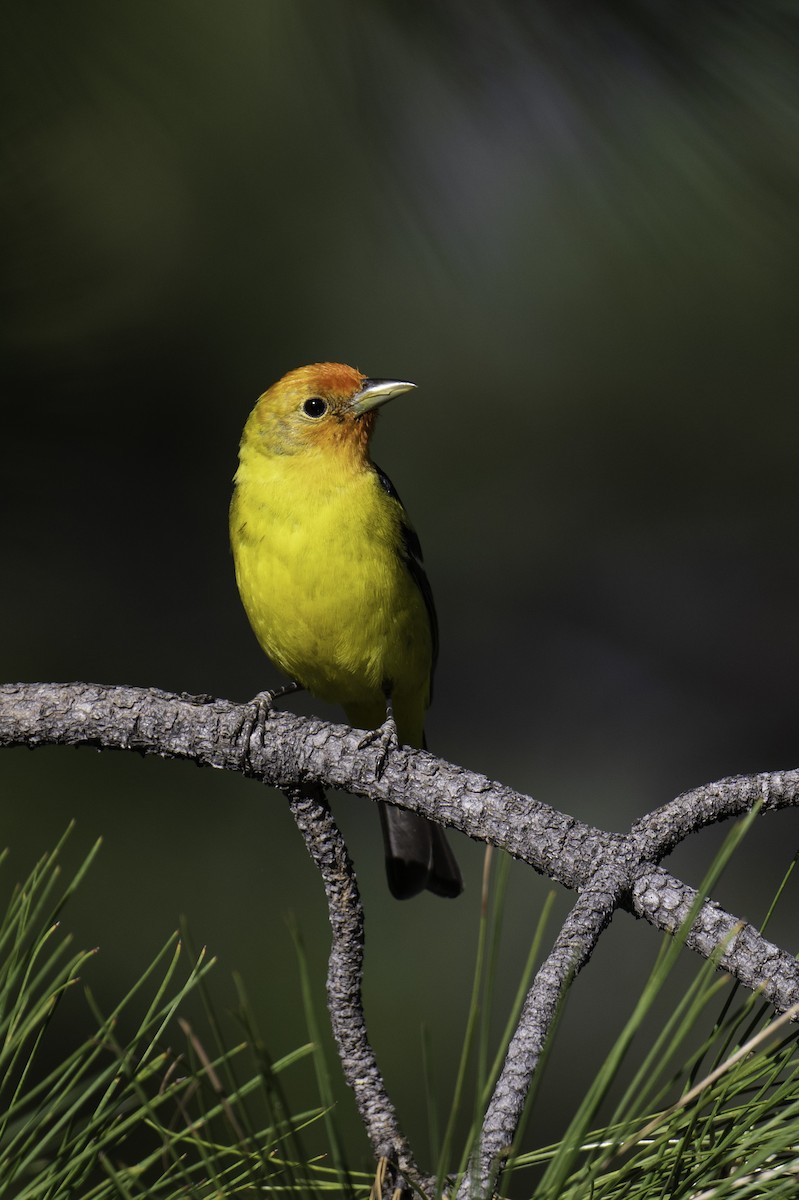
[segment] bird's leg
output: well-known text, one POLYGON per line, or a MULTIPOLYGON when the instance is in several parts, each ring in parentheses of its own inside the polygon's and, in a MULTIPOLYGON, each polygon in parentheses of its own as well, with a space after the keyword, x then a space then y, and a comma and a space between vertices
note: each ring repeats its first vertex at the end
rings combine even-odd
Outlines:
POLYGON ((394 716, 392 700, 390 694, 386 694, 386 718, 381 725, 365 734, 359 743, 358 748, 362 749, 371 745, 377 745, 379 753, 375 770, 376 778, 380 778, 384 770, 389 752, 399 748, 398 732, 394 716))
POLYGON ((272 690, 265 690, 258 693, 250 703, 258 706, 268 714, 273 709, 275 701, 282 698, 287 695, 300 691, 304 689, 303 685, 297 681, 292 681, 272 690))

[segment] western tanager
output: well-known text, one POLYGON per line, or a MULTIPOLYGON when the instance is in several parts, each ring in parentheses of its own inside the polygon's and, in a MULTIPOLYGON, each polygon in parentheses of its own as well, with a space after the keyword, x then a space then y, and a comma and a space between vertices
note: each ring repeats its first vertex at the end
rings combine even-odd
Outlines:
MULTIPOLYGON (((372 730, 393 713, 399 743, 422 747, 424 716, 429 703, 437 646, 437 621, 418 540, 390 479, 370 460, 369 445, 379 406, 414 387, 412 383, 369 378, 347 365, 321 362, 290 371, 259 398, 243 430, 230 514, 230 533, 239 593, 256 637, 271 660, 294 681, 320 698, 341 704, 351 725, 372 730)), ((452 898, 462 891, 461 873, 441 828, 416 814, 381 804, 389 887, 397 898, 407 898, 425 889, 452 898)))

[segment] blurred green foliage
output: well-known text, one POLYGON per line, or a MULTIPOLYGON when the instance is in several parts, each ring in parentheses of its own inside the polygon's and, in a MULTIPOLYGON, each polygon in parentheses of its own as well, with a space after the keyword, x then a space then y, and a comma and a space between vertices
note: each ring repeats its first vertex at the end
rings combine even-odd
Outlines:
MULTIPOLYGON (((442 652, 427 737, 434 750, 613 829, 689 786, 719 776, 797 764, 799 410, 796 406, 799 130, 797 26, 784 3, 398 4, 345 0, 42 4, 4 6, 1 227, 3 231, 3 677, 137 683, 244 698, 275 681, 240 612, 226 540, 226 511, 239 431, 255 397, 286 370, 307 361, 339 358, 376 375, 416 379, 420 390, 382 415, 376 450, 419 527, 442 624, 442 652)), ((291 953, 284 912, 298 919, 322 977, 327 936, 321 894, 280 798, 245 782, 170 764, 52 750, 2 755, 3 834, 24 870, 74 815, 87 844, 102 832, 107 846, 74 923, 102 948, 109 979, 148 959, 185 910, 196 938, 246 975, 277 1055, 304 1037, 296 999, 273 988, 273 965, 291 953)), ((414 1105, 422 1020, 429 1025, 443 1087, 455 1069, 479 904, 480 848, 459 846, 469 881, 463 902, 392 905, 384 887, 375 815, 346 797, 335 802, 362 879, 368 916, 367 993, 373 1036, 413 1138, 425 1121, 414 1105)), ((651 932, 626 921, 613 931, 568 1009, 547 1111, 556 1137, 606 1034, 620 1027, 618 965, 634 975, 655 951, 651 932)), ((797 839, 794 814, 771 817, 724 902, 756 918, 797 839)), ((510 998, 546 886, 515 870, 510 893, 519 915, 503 969, 510 998)), ((677 863, 694 882, 713 839, 707 833, 677 863)))

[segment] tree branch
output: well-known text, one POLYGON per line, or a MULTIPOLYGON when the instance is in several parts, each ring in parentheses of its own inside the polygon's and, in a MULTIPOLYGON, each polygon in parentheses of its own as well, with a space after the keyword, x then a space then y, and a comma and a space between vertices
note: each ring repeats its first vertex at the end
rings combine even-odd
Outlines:
POLYGON ((538 970, 524 1003, 517 1028, 509 1045, 504 1065, 485 1115, 478 1143, 477 1153, 469 1164, 458 1195, 459 1200, 493 1195, 502 1166, 510 1151, 536 1069, 558 1009, 572 980, 587 962, 629 883, 630 865, 618 861, 599 870, 592 884, 581 895, 567 917, 550 953, 538 970))
POLYGON ((353 867, 343 838, 334 821, 323 791, 317 784, 287 789, 286 793, 292 814, 303 837, 310 855, 321 874, 327 898, 332 935, 327 982, 328 1009, 345 1079, 353 1091, 361 1118, 377 1159, 384 1158, 397 1165, 405 1178, 418 1183, 425 1182, 413 1158, 409 1143, 401 1132, 394 1107, 388 1095, 367 1035, 361 991, 363 973, 364 915, 353 867))
MULTIPOLYGON (((718 959, 719 969, 728 973, 749 989, 756 990, 778 1010, 784 1012, 799 1000, 799 964, 794 957, 772 943, 750 924, 734 916, 713 901, 707 901, 696 915, 685 941, 687 947, 707 959, 723 944, 724 948, 718 959)), ((639 873, 633 887, 629 906, 631 911, 665 932, 674 933, 683 925, 697 897, 696 890, 681 882, 659 867, 639 873)))

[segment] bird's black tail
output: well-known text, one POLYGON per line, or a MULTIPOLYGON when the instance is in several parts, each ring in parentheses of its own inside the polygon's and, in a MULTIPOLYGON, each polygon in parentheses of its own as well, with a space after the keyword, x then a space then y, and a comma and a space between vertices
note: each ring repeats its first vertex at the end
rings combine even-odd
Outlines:
POLYGON ((387 803, 380 803, 379 807, 385 847, 387 876, 390 890, 397 899, 408 899, 426 889, 439 896, 450 898, 457 897, 464 888, 459 867, 442 828, 419 814, 399 809, 387 803))

